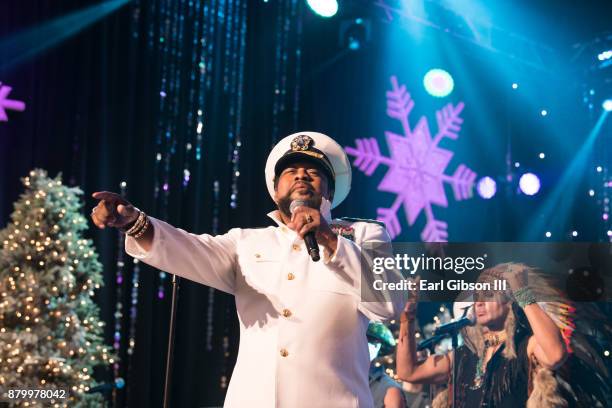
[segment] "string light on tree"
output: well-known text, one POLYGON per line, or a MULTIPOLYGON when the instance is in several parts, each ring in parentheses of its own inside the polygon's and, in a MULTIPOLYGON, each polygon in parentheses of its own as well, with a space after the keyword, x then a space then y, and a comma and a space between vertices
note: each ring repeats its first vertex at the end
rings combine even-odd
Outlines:
MULTIPOLYGON (((92 299, 93 289, 102 286, 101 266, 93 249, 92 241, 80 237, 87 226, 87 221, 81 214, 80 189, 64 187, 59 177, 51 180, 43 170, 34 170, 22 180, 26 190, 17 203, 9 224, 0 233, 0 333, 0 383, 6 387, 16 389, 40 388, 43 384, 46 388, 66 389, 75 387, 65 405, 100 405, 103 401, 99 395, 90 395, 83 392, 95 383, 91 377, 79 375, 84 370, 92 370, 95 366, 112 364, 112 353, 102 342, 103 323, 99 319, 99 309, 92 299)), ((24 406, 34 405, 33 401, 22 401, 24 406)))

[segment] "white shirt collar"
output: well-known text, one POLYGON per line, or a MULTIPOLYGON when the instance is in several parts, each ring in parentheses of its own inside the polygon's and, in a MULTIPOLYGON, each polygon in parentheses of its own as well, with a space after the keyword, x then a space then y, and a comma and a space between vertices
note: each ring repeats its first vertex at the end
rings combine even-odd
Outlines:
POLYGON ((273 210, 266 215, 273 220, 274 220, 277 225, 283 227, 281 226, 285 226, 280 215, 280 214, 279 210, 273 210))
MULTIPOLYGON (((284 227, 285 226, 280 215, 280 211, 278 210, 273 210, 266 215, 276 222, 276 224, 280 227, 284 227)), ((331 224, 332 220, 331 216, 331 212, 327 211, 328 212, 322 212, 324 219, 328 222, 326 223, 331 224)))

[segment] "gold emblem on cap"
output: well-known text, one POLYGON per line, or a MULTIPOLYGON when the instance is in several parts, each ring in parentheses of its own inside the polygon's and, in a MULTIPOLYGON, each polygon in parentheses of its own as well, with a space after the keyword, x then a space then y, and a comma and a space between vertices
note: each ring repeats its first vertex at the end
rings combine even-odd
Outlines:
POLYGON ((314 145, 314 141, 310 136, 306 135, 297 135, 291 142, 291 150, 294 151, 305 151, 309 150, 312 145, 314 145))

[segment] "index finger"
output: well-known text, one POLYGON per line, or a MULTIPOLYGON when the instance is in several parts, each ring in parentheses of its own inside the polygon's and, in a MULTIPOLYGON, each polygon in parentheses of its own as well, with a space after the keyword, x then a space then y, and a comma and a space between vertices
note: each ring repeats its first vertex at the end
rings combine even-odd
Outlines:
POLYGON ((308 207, 301 205, 297 207, 296 207, 291 214, 291 220, 293 221, 297 215, 306 211, 308 211, 308 207))
POLYGON ((122 197, 119 194, 111 192, 106 191, 103 191, 99 192, 93 192, 92 197, 98 200, 103 200, 113 202, 127 203, 127 201, 122 197))

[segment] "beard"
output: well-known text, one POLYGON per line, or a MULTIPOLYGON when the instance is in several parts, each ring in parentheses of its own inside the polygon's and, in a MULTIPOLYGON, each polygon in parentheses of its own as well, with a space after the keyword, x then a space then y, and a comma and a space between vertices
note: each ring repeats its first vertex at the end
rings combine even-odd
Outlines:
POLYGON ((291 218, 290 205, 295 200, 299 200, 303 202, 305 206, 318 210, 320 208, 322 200, 322 196, 314 192, 309 198, 300 198, 294 199, 291 197, 292 191, 285 196, 278 199, 277 206, 282 213, 289 218, 291 218))

